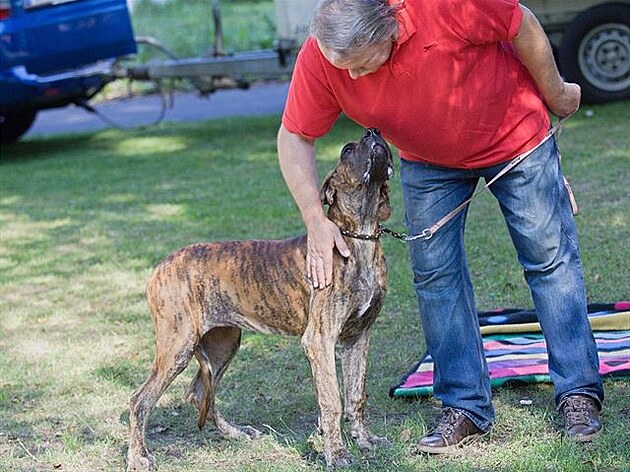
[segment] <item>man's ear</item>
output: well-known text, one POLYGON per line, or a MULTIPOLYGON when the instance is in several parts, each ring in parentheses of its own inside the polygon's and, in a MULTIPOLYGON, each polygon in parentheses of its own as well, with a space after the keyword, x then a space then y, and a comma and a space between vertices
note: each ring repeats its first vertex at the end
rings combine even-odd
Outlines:
POLYGON ((334 202, 335 190, 331 182, 336 172, 335 168, 328 173, 324 179, 322 186, 320 190, 320 199, 322 204, 331 206, 334 202))

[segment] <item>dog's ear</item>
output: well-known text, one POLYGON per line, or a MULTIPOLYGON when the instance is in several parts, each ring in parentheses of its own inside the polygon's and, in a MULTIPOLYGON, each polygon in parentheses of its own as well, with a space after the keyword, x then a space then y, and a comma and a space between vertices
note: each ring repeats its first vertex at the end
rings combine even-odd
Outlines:
POLYGON ((326 176, 323 181, 320 191, 320 199, 322 204, 331 206, 334 202, 335 190, 331 182, 336 172, 336 169, 332 169, 326 176))
POLYGON ((385 221, 390 217, 392 212, 389 199, 389 185, 385 182, 381 187, 380 192, 378 209, 377 214, 377 218, 379 222, 385 221))

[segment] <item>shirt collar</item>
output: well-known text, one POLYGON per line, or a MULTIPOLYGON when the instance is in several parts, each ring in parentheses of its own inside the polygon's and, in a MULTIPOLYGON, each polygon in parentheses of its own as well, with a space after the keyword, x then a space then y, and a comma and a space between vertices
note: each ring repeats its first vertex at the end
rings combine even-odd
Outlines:
POLYGON ((397 48, 399 47, 411 37, 416 31, 415 25, 406 8, 405 2, 403 1, 401 6, 397 13, 398 27, 398 37, 396 41, 397 48))

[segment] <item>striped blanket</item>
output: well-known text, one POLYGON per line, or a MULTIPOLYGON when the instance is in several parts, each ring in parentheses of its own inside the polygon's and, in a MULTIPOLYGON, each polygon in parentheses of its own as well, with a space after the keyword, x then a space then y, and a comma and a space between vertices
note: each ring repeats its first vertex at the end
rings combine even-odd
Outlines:
MULTIPOLYGON (((509 381, 522 382, 551 382, 548 370, 546 345, 534 310, 504 309, 479 313, 479 318, 485 353, 492 385, 499 386, 509 381)), ((605 377, 630 377, 630 302, 619 302, 614 304, 589 304, 589 318, 597 345, 600 361, 599 373, 605 377)), ((433 360, 429 354, 425 353, 414 367, 402 377, 401 381, 390 389, 390 396, 395 397, 424 396, 432 394, 433 388, 433 360)))

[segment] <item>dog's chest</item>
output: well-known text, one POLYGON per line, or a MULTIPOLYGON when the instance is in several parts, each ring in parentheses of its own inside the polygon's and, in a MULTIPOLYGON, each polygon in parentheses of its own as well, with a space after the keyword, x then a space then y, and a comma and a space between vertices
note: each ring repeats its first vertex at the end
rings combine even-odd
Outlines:
POLYGON ((351 301, 347 318, 344 329, 344 334, 349 334, 363 329, 367 326, 371 325, 380 311, 384 298, 386 290, 386 271, 384 258, 381 253, 373 254, 369 258, 361 260, 361 256, 354 260, 358 263, 355 267, 355 273, 345 279, 347 281, 351 281, 348 285, 348 300, 351 301))
POLYGON ((340 337, 354 337, 372 325, 381 310, 385 294, 385 287, 377 282, 376 278, 371 279, 369 277, 359 282, 356 289, 349 297, 355 303, 350 303, 349 310, 340 337))

